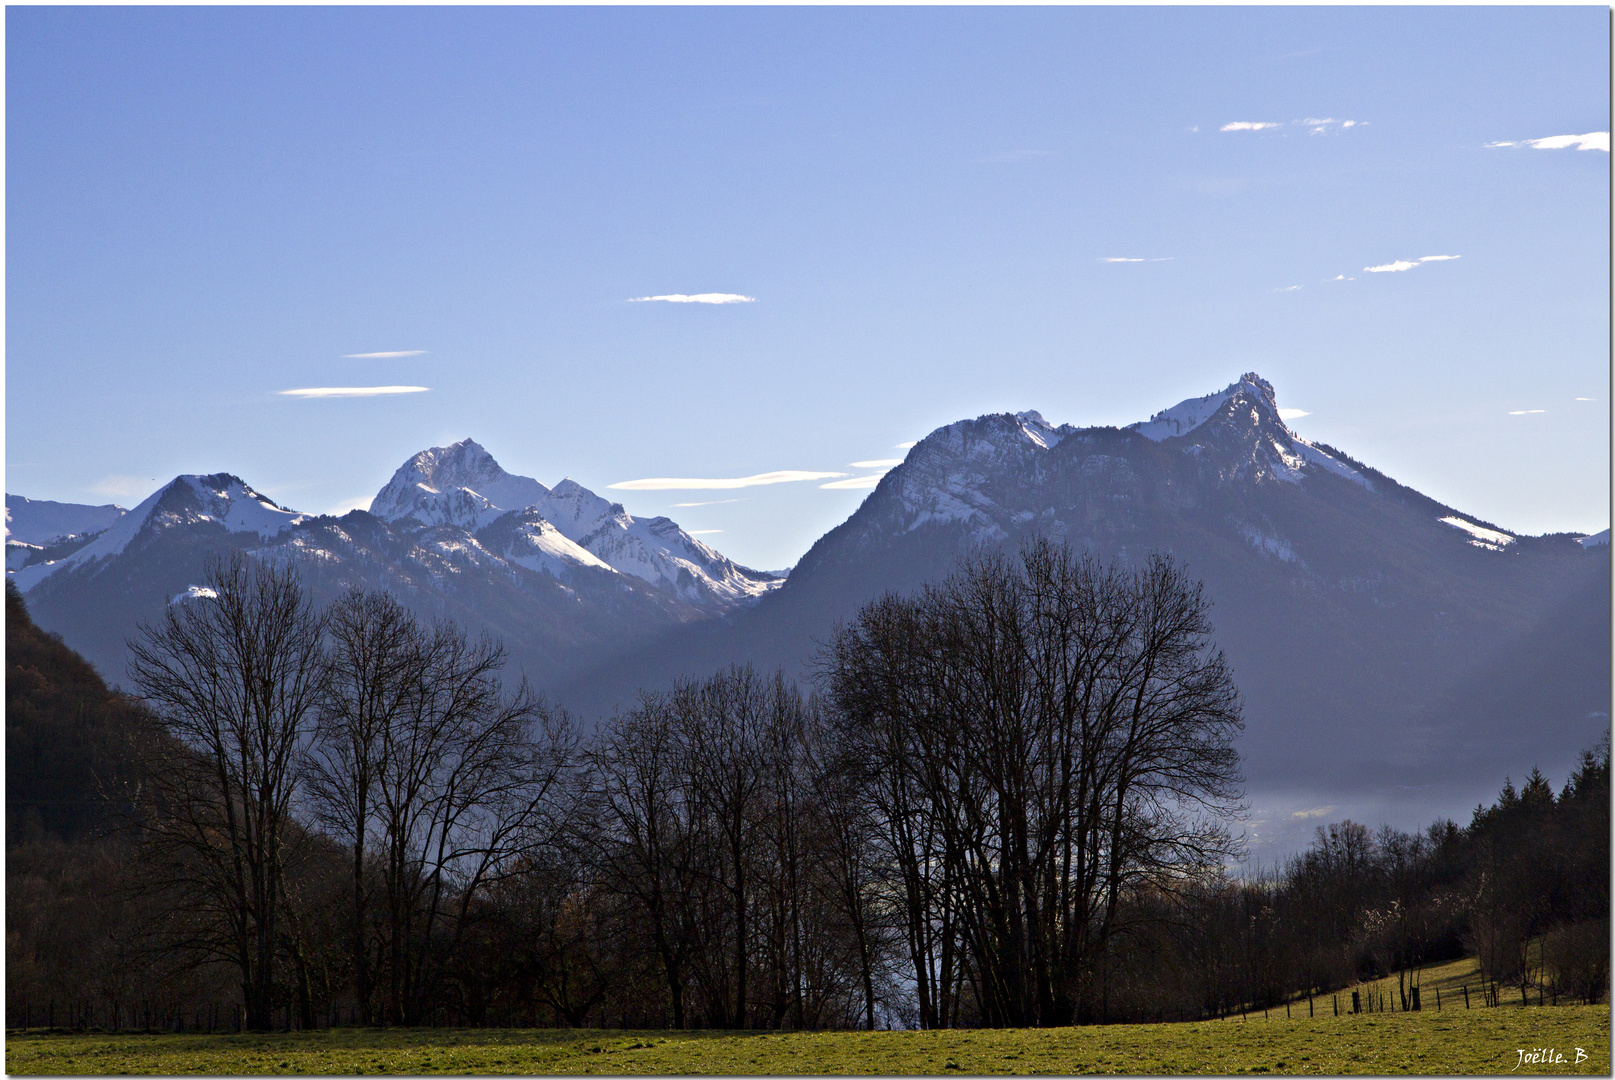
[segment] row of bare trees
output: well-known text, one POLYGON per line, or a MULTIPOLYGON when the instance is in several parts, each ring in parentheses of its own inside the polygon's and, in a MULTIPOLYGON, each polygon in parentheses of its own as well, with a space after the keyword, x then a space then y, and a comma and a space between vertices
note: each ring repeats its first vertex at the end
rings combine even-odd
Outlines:
MULTIPOLYGON (((1110 1020, 1192 1020, 1476 950, 1499 978, 1529 979, 1524 942, 1546 933, 1550 958, 1608 938, 1608 754, 1586 762, 1558 800, 1539 776, 1465 828, 1443 822, 1419 836, 1342 823, 1284 866, 1254 880, 1231 880, 1240 704, 1198 588, 1167 558, 1110 567, 1050 543, 979 558, 915 596, 880 598, 838 629, 821 653, 817 694, 742 666, 649 694, 586 734, 563 712, 505 676, 502 649, 447 622, 426 623, 392 597, 356 591, 320 611, 287 566, 242 557, 220 562, 204 591, 172 607, 131 646, 139 702, 124 701, 127 748, 106 787, 125 827, 91 844, 13 854, 8 878, 8 998, 29 994, 76 1017, 158 1016, 211 1023, 240 1005, 245 1024, 555 1024, 695 1028, 1053 1025, 1110 1020)), ((1555 984, 1597 998, 1608 978, 1604 968, 1552 959, 1555 984)))
POLYGON ((138 814, 150 887, 173 899, 173 949, 235 970, 249 1025, 268 1027, 282 989, 312 1023, 338 971, 358 1022, 430 1023, 446 1003, 541 1002, 564 1022, 580 1022, 624 986, 602 974, 606 954, 638 957, 637 977, 654 970, 667 1023, 724 1027, 1068 1023, 1098 1013, 1103 954, 1141 909, 1127 900, 1147 889, 1168 896, 1216 872, 1233 847, 1223 822, 1237 795, 1238 695, 1210 635, 1200 592, 1165 558, 1126 572, 1042 543, 1011 559, 983 556, 916 598, 885 597, 839 631, 824 653, 822 702, 783 678, 737 668, 642 699, 583 741, 572 720, 528 691, 501 685, 502 650, 449 624, 425 625, 389 595, 356 592, 317 612, 289 568, 236 557, 216 567, 204 595, 174 606, 132 646, 131 676, 153 717, 157 755, 138 814), (501 991, 462 962, 524 892, 546 896, 548 949, 501 991), (292 866, 325 865, 319 885, 292 886, 292 866), (333 857, 347 863, 347 886, 334 887, 333 857))
POLYGON ((169 607, 163 620, 131 644, 131 676, 156 723, 148 748, 154 755, 138 820, 149 889, 160 890, 185 917, 170 947, 236 970, 248 1026, 270 1027, 276 1003, 277 969, 290 966, 292 990, 307 1023, 315 1014, 306 919, 319 916, 289 897, 288 868, 341 846, 352 861, 348 956, 359 1019, 368 1024, 378 999, 388 1022, 412 1025, 426 1020, 473 903, 525 850, 547 839, 549 795, 573 755, 574 735, 565 718, 547 709, 524 685, 508 694, 499 681, 503 650, 488 640, 474 641, 452 624, 426 627, 389 595, 357 592, 317 612, 290 568, 235 556, 212 570, 206 596, 169 607))

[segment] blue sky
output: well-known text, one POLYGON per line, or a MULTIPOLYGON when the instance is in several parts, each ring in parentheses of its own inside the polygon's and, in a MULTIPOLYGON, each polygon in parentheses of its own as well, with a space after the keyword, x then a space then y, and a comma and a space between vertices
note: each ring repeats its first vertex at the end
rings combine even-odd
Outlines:
POLYGON ((610 484, 661 477, 734 478, 788 470, 868 476, 938 425, 985 412, 1036 408, 1054 423, 1124 424, 1257 370, 1301 416, 1291 425, 1471 514, 1516 531, 1593 531, 1609 524, 1609 151, 1527 142, 1610 130, 1607 8, 843 9, 11 8, 7 10, 7 491, 35 498, 130 505, 178 472, 232 471, 285 505, 317 513, 367 499, 415 450, 473 436, 510 470, 553 483, 567 475, 645 515, 666 513, 742 563, 781 568, 852 511, 868 488, 821 488, 832 477, 720 490, 609 489, 610 484), (354 397, 288 397, 289 388, 427 386, 426 392, 354 397), (723 304, 633 299, 698 293, 753 298, 723 304))

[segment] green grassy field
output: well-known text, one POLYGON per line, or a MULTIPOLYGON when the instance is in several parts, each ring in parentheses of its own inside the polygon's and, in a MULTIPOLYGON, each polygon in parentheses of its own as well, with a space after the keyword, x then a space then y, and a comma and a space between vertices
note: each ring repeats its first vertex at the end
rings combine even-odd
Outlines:
POLYGON ((1562 1073, 1610 1075, 1610 1009, 1603 1005, 1459 1010, 1290 1019, 1257 1017, 1185 1024, 1128 1025, 1032 1030, 847 1033, 690 1033, 539 1030, 339 1030, 270 1035, 55 1035, 11 1032, 6 1041, 6 1070, 13 1074, 463 1074, 474 1073, 719 1074, 1264 1073, 1562 1073), (1564 1054, 1563 1063, 1522 1062, 1518 1052, 1544 1048, 1564 1054))

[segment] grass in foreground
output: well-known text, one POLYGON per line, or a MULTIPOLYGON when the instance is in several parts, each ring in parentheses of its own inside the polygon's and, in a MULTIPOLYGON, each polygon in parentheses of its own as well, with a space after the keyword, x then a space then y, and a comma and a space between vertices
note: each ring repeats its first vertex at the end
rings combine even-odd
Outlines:
POLYGON ((484 1029, 340 1030, 271 1035, 53 1035, 13 1032, 6 1041, 6 1071, 13 1074, 515 1074, 548 1073, 649 1074, 867 1074, 1118 1073, 1123 1074, 1384 1073, 1610 1073, 1610 1009, 1606 1006, 1564 1006, 1331 1017, 1046 1029, 852 1033, 695 1033, 484 1029), (1565 1056, 1562 1063, 1522 1062, 1519 1052, 1547 1047, 1565 1056))

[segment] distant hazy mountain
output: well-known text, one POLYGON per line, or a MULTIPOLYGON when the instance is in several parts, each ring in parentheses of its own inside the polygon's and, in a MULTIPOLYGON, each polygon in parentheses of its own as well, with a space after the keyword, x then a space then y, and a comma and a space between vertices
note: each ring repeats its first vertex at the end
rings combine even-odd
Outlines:
POLYGON ((5 498, 6 539, 43 547, 83 534, 99 533, 109 527, 128 511, 111 504, 97 506, 63 503, 46 500, 32 500, 19 495, 7 494, 5 498))
POLYGON ((740 659, 808 674, 819 642, 863 603, 886 591, 909 592, 950 572, 961 554, 980 547, 1014 549, 1032 535, 1057 538, 1110 559, 1136 561, 1152 551, 1168 551, 1205 584, 1216 629, 1246 700, 1247 731, 1241 742, 1253 800, 1289 809, 1257 831, 1312 827, 1311 818, 1400 806, 1414 820, 1434 812, 1461 813, 1495 792, 1495 777, 1563 767, 1607 730, 1610 693, 1610 548, 1572 535, 1525 537, 1434 501, 1336 449, 1302 439, 1281 422, 1270 384, 1251 373, 1219 393, 1189 400, 1126 429, 1054 427, 1034 412, 985 416, 940 428, 918 444, 847 521, 818 540, 775 594, 726 620, 680 627, 636 652, 578 676, 564 696, 595 712, 630 701, 632 691, 740 659))
POLYGON ((125 640, 170 603, 193 597, 209 556, 233 548, 293 559, 316 594, 327 600, 351 586, 390 589, 424 616, 447 616, 503 639, 518 670, 547 685, 578 665, 591 664, 655 631, 748 604, 781 582, 780 576, 748 570, 695 540, 666 518, 639 521, 570 480, 547 490, 535 480, 506 474, 479 445, 469 441, 420 453, 403 466, 373 502, 378 513, 353 512, 340 519, 300 514, 280 506, 230 474, 179 476, 92 539, 45 562, 38 553, 12 574, 40 625, 59 632, 115 682, 123 675, 125 640))

